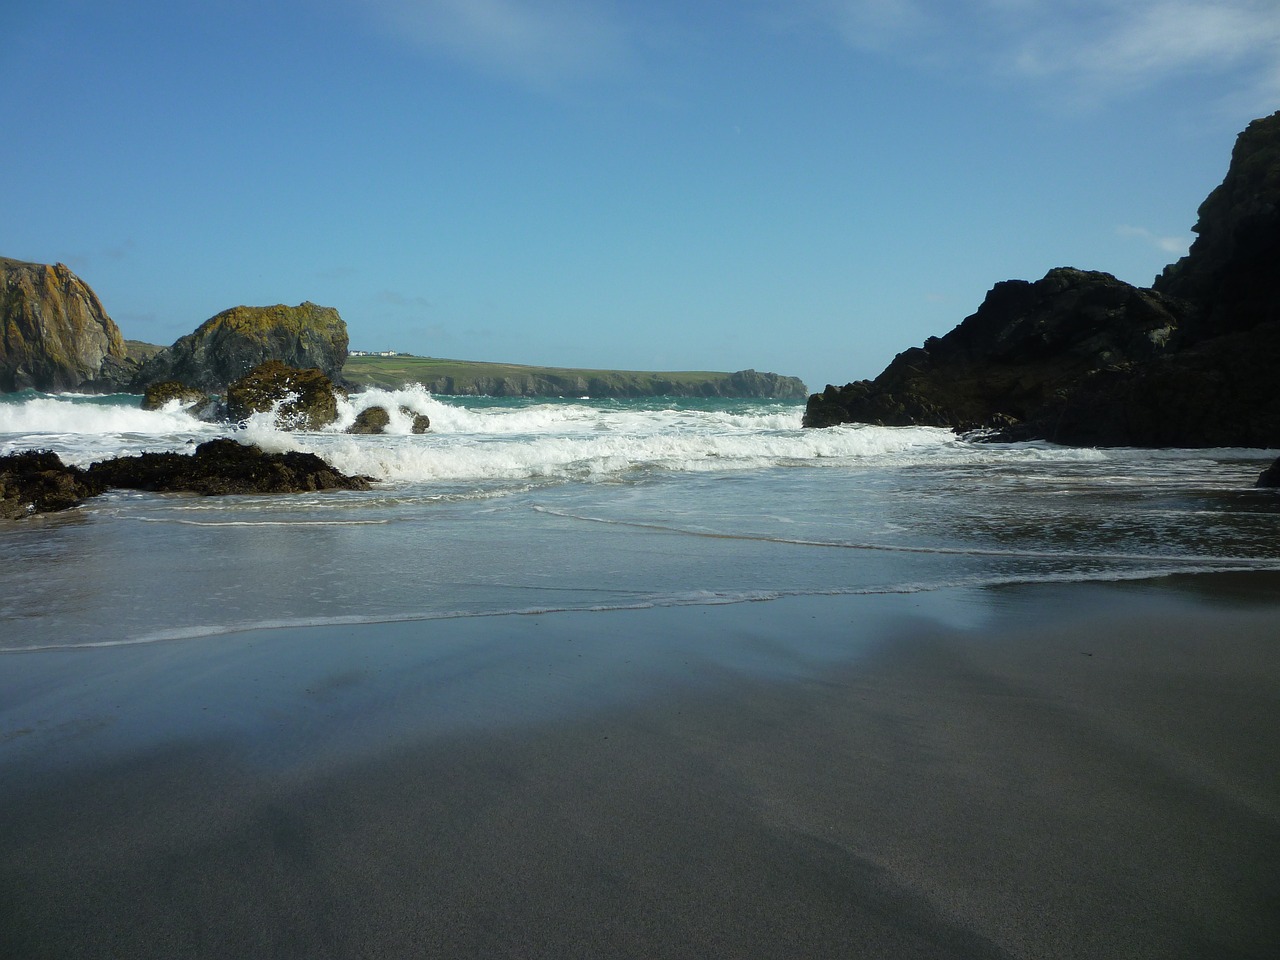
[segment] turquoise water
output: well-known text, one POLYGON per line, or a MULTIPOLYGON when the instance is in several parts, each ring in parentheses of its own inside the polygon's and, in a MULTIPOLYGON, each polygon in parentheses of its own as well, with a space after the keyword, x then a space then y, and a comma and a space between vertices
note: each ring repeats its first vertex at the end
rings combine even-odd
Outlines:
POLYGON ((1280 496, 1251 486, 1274 450, 1147 451, 971 444, 937 429, 856 427, 801 431, 801 406, 757 401, 440 398, 415 390, 361 394, 344 403, 339 429, 371 403, 393 408, 393 435, 366 438, 336 432, 282 433, 266 417, 236 428, 198 423, 179 409, 142 412, 137 397, 85 398, 19 394, 0 399, 0 452, 41 446, 81 465, 115 453, 188 448, 215 435, 232 435, 274 449, 305 449, 377 482, 371 492, 278 497, 207 498, 114 491, 69 513, 0 524, 0 648, 9 650, 204 637, 255 627, 739 602, 809 594, 873 594, 1004 583, 1126 579, 1198 571, 1280 569, 1280 496), (432 432, 412 436, 400 408, 432 417, 432 432))

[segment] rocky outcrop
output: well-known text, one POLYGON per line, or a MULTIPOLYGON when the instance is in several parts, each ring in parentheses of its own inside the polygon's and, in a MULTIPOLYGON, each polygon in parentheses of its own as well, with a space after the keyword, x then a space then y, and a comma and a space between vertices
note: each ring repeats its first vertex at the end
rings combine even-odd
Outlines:
POLYGON ((158 410, 174 400, 183 406, 205 403, 208 398, 206 392, 191 388, 177 381, 169 380, 147 386, 140 407, 144 410, 158 410))
POLYGON ((192 492, 204 495, 275 494, 337 490, 369 490, 369 478, 344 475, 313 454, 297 452, 272 453, 228 439, 217 439, 199 445, 192 455, 168 452, 116 458, 92 464, 88 470, 64 464, 55 452, 29 451, 0 456, 0 519, 15 519, 68 509, 110 488, 134 489, 161 492, 192 492))
POLYGON ((390 414, 385 408, 374 406, 360 412, 347 432, 351 434, 366 435, 376 435, 384 433, 390 422, 390 414))
POLYGON ((92 290, 63 264, 45 265, 0 258, 0 393, 32 388, 44 391, 99 391, 112 389, 111 381, 103 379, 103 367, 123 370, 127 362, 127 352, 122 335, 92 290))
POLYGON ((113 459, 92 464, 87 472, 89 479, 103 487, 168 492, 193 492, 206 495, 307 492, 329 490, 368 490, 370 485, 368 478, 346 476, 315 455, 301 452, 267 453, 256 447, 241 444, 231 439, 216 439, 199 445, 192 455, 176 453, 150 453, 113 459))
POLYGON ((102 492, 103 487, 100 481, 87 475, 84 470, 63 464, 57 454, 47 451, 24 451, 0 456, 0 519, 18 519, 35 514, 64 510, 102 492))
MULTIPOLYGON (((360 412, 356 417, 352 425, 347 429, 347 433, 361 435, 377 435, 385 433, 391 422, 390 410, 380 406, 372 406, 360 412)), ((424 414, 415 414, 410 408, 401 406, 399 410, 400 415, 410 422, 410 432, 414 434, 424 434, 430 429, 430 418, 424 414)))
POLYGON ((317 369, 296 369, 276 360, 268 360, 228 386, 226 398, 227 414, 233 421, 242 421, 257 413, 274 412, 276 427, 288 430, 318 430, 337 419, 337 401, 333 384, 325 374, 317 369))
POLYGON ((1037 282, 1010 281, 994 286, 978 310, 945 336, 898 355, 876 379, 829 387, 808 400, 804 423, 815 428, 849 422, 948 426, 959 431, 984 430, 995 440, 1041 439, 1080 445, 1191 446, 1280 446, 1280 392, 1273 387, 1280 353, 1280 123, 1280 113, 1254 123, 1239 137, 1227 179, 1201 206, 1196 240, 1187 256, 1165 270, 1152 289, 1137 288, 1105 274, 1061 268, 1037 282))
POLYGON ((346 326, 336 309, 305 302, 297 306, 235 307, 210 318, 194 331, 145 361, 131 384, 136 393, 153 383, 172 379, 197 389, 218 393, 262 363, 273 360, 301 369, 315 368, 331 380, 338 380, 347 355, 348 337, 346 326))

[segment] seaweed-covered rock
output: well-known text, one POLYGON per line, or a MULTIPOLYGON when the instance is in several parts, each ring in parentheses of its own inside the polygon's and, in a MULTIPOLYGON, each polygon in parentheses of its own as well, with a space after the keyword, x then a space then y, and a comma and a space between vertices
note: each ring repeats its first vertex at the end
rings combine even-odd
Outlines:
POLYGON ((0 519, 17 519, 34 514, 64 510, 76 505, 86 498, 102 492, 102 482, 87 475, 85 471, 63 463, 58 455, 49 451, 23 451, 0 457, 0 519))
POLYGON ((332 423, 337 417, 337 400, 333 384, 327 376, 318 369, 296 369, 275 359, 259 365, 248 374, 228 385, 226 399, 228 416, 235 421, 241 421, 256 413, 275 412, 276 425, 282 429, 315 430, 332 423))
POLYGON ((188 491, 208 495, 305 492, 327 490, 369 490, 369 479, 344 475, 314 454, 298 452, 267 453, 258 448, 224 438, 212 440, 198 446, 192 455, 167 452, 115 458, 92 464, 87 472, 91 480, 100 486, 166 492, 188 491))
POLYGON ((373 406, 361 411, 356 417, 352 425, 347 432, 353 434, 383 434, 390 421, 390 414, 384 407, 373 406))
POLYGON ((348 338, 347 327, 336 309, 305 302, 297 306, 233 307, 207 320, 194 331, 145 361, 134 381, 136 391, 161 380, 177 380, 208 392, 219 392, 266 361, 274 360, 299 369, 317 369, 331 380, 338 381, 347 354, 348 338))
POLYGON ((0 258, 0 393, 32 388, 45 391, 113 389, 113 383, 103 382, 104 363, 122 369, 128 354, 120 330, 107 314, 95 293, 64 264, 45 265, 0 258))
POLYGON ((204 391, 189 387, 177 380, 167 380, 148 386, 145 391, 141 405, 143 410, 158 410, 174 400, 184 406, 204 403, 208 398, 204 391))

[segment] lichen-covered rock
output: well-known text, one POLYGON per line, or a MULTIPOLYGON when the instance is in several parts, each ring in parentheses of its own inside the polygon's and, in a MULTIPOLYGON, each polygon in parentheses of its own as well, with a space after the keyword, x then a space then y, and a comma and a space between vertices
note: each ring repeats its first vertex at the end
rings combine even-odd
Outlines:
POLYGON ((32 388, 47 391, 114 389, 112 383, 103 381, 104 362, 122 370, 128 358, 123 337, 92 290, 63 264, 45 265, 0 258, 0 393, 32 388))
POLYGON ((351 434, 383 434, 391 419, 388 411, 382 407, 374 406, 361 411, 356 417, 352 425, 347 432, 351 434))
POLYGON ((337 402, 334 387, 329 378, 318 369, 296 369, 275 359, 258 365, 248 374, 228 385, 226 399, 228 416, 234 421, 242 421, 256 413, 274 412, 277 428, 290 430, 317 430, 337 419, 337 402))
POLYGON ((47 451, 24 451, 0 456, 0 519, 18 519, 34 514, 64 510, 76 505, 86 498, 102 492, 102 484, 77 467, 65 465, 57 454, 47 451))
POLYGON ((368 478, 347 476, 313 454, 299 452, 267 453, 256 447, 242 444, 230 439, 216 439, 199 445, 192 455, 176 453, 150 453, 93 463, 87 472, 90 479, 101 486, 162 492, 192 492, 208 495, 303 492, 329 490, 368 490, 368 478))
POLYGON ((206 392, 189 387, 179 381, 167 380, 146 387, 141 405, 143 410, 158 410, 174 400, 184 406, 205 403, 208 398, 206 392))
POLYGON ((208 392, 219 392, 266 361, 274 360, 299 369, 317 369, 332 381, 338 381, 347 354, 348 336, 346 326, 336 309, 305 302, 297 306, 235 307, 213 316, 194 331, 145 361, 134 381, 136 391, 161 380, 177 380, 208 392))

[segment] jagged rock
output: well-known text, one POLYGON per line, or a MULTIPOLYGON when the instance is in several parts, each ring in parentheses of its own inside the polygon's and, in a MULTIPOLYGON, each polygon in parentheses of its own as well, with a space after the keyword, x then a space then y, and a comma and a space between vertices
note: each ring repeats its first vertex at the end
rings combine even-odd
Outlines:
POLYGON ((411 433, 416 434, 425 434, 430 428, 430 418, 425 414, 416 414, 408 408, 402 407, 400 411, 407 416, 412 418, 411 423, 411 433))
POLYGON ((209 392, 222 392, 233 382, 266 361, 274 360, 301 369, 317 369, 332 381, 338 381, 347 354, 348 338, 346 326, 336 309, 305 302, 297 306, 236 307, 217 314, 188 335, 144 361, 132 385, 136 391, 161 380, 176 380, 209 392))
POLYGON ((0 258, 0 393, 32 388, 44 391, 82 390, 99 392, 113 389, 113 383, 103 380, 103 365, 122 370, 127 361, 127 352, 122 335, 92 290, 63 264, 45 265, 0 258))
POLYGON ((168 403, 175 400, 184 406, 202 404, 208 400, 207 394, 203 391, 189 387, 179 381, 167 380, 146 387, 141 405, 143 410, 157 410, 162 408, 168 403))
POLYGON ((206 495, 303 492, 327 490, 369 490, 369 478, 348 476, 336 470, 316 455, 302 452, 267 453, 258 448, 224 438, 212 440, 198 446, 192 455, 176 453, 150 453, 93 463, 87 472, 91 481, 107 487, 166 492, 194 492, 206 495))
POLYGON ((249 374, 228 385, 226 398, 228 417, 239 422, 254 414, 275 411, 276 424, 280 429, 317 430, 337 419, 337 402, 332 381, 318 369, 295 369, 275 359, 258 365, 249 374))
POLYGON ((1008 281, 995 285, 977 311, 948 334, 898 355, 878 378, 828 389, 810 399, 805 418, 806 426, 822 426, 851 421, 896 426, 916 424, 951 427, 960 431, 1016 425, 1033 418, 1081 381, 1107 371, 1127 371, 1162 352, 1176 338, 1186 308, 1151 291, 1136 288, 1104 273, 1058 268, 1037 282, 1008 281))
POLYGON ((383 434, 390 421, 390 413, 382 407, 374 406, 361 411, 356 417, 354 422, 347 432, 353 434, 383 434))
POLYGON ((1256 482, 1256 487, 1275 488, 1280 487, 1280 459, 1277 459, 1273 464, 1261 473, 1256 482))
POLYGON ((877 378, 827 389, 810 397, 803 423, 816 427, 852 422, 949 426, 958 430, 987 429, 999 440, 1042 439, 1071 444, 1157 446, 1280 446, 1280 392, 1273 387, 1280 357, 1280 112, 1251 124, 1238 139, 1227 177, 1200 207, 1199 236, 1186 257, 1166 269, 1151 290, 1133 287, 1105 274, 1066 269, 1052 271, 1040 282, 1009 281, 995 286, 977 312, 946 335, 900 354, 877 378))
POLYGON ((102 484, 77 467, 65 465, 57 454, 47 451, 24 451, 0 456, 0 519, 17 519, 34 514, 64 510, 76 505, 86 498, 102 492, 102 484))

